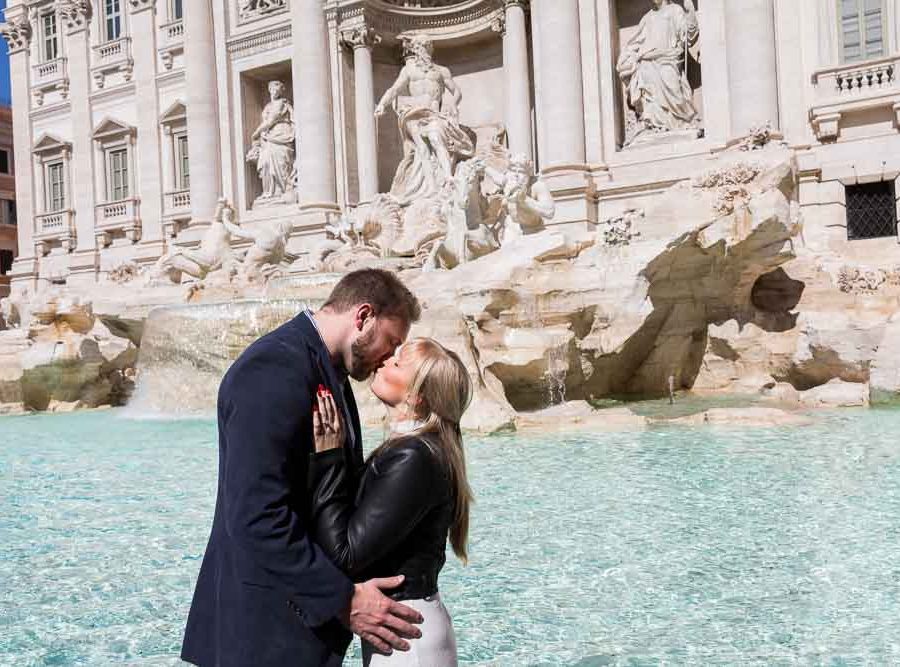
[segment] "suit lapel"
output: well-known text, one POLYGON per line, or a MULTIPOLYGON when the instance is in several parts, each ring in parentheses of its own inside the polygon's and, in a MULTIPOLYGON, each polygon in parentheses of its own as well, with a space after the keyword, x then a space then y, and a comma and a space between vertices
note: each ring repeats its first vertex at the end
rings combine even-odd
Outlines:
POLYGON ((362 462, 362 454, 361 437, 358 414, 350 385, 349 379, 341 383, 319 333, 306 311, 298 316, 298 323, 309 345, 314 361, 326 387, 330 390, 344 419, 347 436, 344 449, 349 458, 348 463, 353 462, 352 469, 356 469, 362 462), (359 463, 355 463, 358 457, 359 463))

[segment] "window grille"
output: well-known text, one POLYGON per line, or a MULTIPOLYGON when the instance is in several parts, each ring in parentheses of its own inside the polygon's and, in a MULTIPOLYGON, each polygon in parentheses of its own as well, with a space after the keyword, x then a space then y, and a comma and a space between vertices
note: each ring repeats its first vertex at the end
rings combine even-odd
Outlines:
POLYGON ((65 209, 65 195, 64 166, 62 162, 56 162, 47 165, 48 185, 47 193, 48 197, 48 212, 55 212, 65 209))
POLYGON ((105 0, 105 19, 106 37, 107 41, 118 40, 121 36, 121 13, 120 0, 105 0))
POLYGON ((128 150, 123 148, 110 151, 109 158, 110 192, 109 201, 117 201, 125 199, 129 196, 128 177, 128 150))
POLYGON ((873 183, 863 184, 846 187, 847 237, 851 240, 896 236, 897 228, 895 189, 892 180, 873 183))
POLYGON ((58 49, 57 20, 55 12, 43 15, 42 19, 44 54, 44 61, 50 61, 55 59, 59 56, 58 49))

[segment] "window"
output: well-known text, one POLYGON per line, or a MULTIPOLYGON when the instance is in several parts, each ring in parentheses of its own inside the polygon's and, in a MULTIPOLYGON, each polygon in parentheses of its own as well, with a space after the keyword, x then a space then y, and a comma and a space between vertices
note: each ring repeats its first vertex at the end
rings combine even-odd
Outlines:
POLYGON ((104 0, 105 11, 104 12, 106 41, 112 41, 121 38, 121 13, 120 0, 104 0))
POLYGON ((884 0, 840 0, 840 26, 843 62, 850 62, 860 61, 883 56, 885 52, 884 37, 884 0))
POLYGON ((9 174, 10 172, 9 151, 0 149, 0 173, 5 174, 9 174))
POLYGON ((14 226, 18 225, 17 224, 17 211, 16 202, 13 200, 8 200, 5 202, 7 208, 5 217, 7 224, 14 226))
POLYGON ((178 188, 182 190, 190 189, 189 164, 188 143, 186 135, 182 134, 177 137, 177 156, 178 182, 178 188))
POLYGON ((65 192, 64 163, 61 161, 47 164, 47 212, 53 212, 60 211, 65 208, 65 192))
POLYGON ((0 275, 5 275, 11 270, 14 258, 13 253, 11 250, 4 249, 0 251, 0 275))
POLYGON ((176 21, 183 19, 183 0, 172 0, 172 19, 176 21))
POLYGON ((893 181, 883 181, 846 187, 847 235, 850 240, 896 236, 897 230, 896 202, 893 181))
POLYGON ((56 13, 50 13, 42 15, 43 56, 45 61, 50 61, 55 59, 59 56, 58 47, 57 22, 56 13))
POLYGON ((128 174, 128 150, 123 148, 108 151, 109 192, 108 197, 109 201, 117 201, 125 199, 129 197, 128 174))

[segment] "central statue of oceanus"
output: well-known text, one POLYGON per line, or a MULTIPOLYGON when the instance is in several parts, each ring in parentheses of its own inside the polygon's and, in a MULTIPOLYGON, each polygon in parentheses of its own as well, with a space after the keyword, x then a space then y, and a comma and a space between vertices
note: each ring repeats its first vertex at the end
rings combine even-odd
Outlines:
POLYGON ((433 44, 431 39, 423 35, 402 36, 407 60, 396 81, 385 93, 375 110, 376 116, 381 116, 389 105, 393 106, 398 118, 399 128, 403 143, 403 157, 395 175, 390 194, 403 206, 415 200, 432 197, 439 193, 447 180, 453 177, 456 164, 475 155, 475 146, 472 138, 458 122, 458 110, 462 95, 448 68, 435 64, 433 60, 433 44), (451 94, 451 102, 444 104, 444 90, 451 94))

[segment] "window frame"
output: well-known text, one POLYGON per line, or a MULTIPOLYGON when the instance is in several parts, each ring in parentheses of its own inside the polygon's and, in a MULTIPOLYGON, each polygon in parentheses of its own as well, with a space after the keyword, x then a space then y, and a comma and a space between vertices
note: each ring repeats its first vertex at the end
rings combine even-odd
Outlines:
POLYGON ((183 21, 183 16, 184 0, 169 0, 169 13, 170 21, 173 22, 183 21))
POLYGON ((123 20, 124 16, 122 4, 122 0, 102 0, 102 29, 105 43, 111 42, 119 40, 123 37, 123 20), (116 35, 112 35, 111 26, 115 26, 116 35), (115 10, 111 14, 111 5, 115 5, 115 10))
POLYGON ((129 141, 117 141, 103 145, 105 172, 105 203, 110 203, 128 200, 133 196, 132 189, 132 166, 131 161, 132 153, 129 141), (117 167, 114 163, 115 156, 122 155, 122 161, 117 167), (117 173, 123 174, 123 179, 118 183, 116 177, 117 173))
POLYGON ((67 210, 67 202, 68 190, 66 180, 66 161, 62 155, 45 162, 44 166, 45 198, 45 213, 56 213, 67 210), (58 199, 54 190, 55 184, 53 178, 54 172, 58 172, 59 176, 58 187, 59 185, 59 196, 58 199))
POLYGON ((857 59, 848 59, 846 55, 846 49, 843 16, 843 0, 835 0, 839 57, 839 63, 843 65, 851 65, 885 57, 890 51, 888 27, 888 9, 886 0, 880 0, 881 36, 881 52, 876 55, 869 55, 866 51, 866 39, 865 0, 855 0, 857 8, 856 16, 860 39, 859 45, 860 55, 857 59))
POLYGON ((176 186, 179 191, 185 191, 190 189, 190 149, 186 129, 176 133, 174 138, 175 150, 175 164, 176 186))
POLYGON ((59 22, 56 12, 53 10, 39 14, 41 35, 40 44, 40 50, 41 62, 50 62, 60 57, 60 45, 59 22), (52 21, 53 31, 51 36, 47 30, 48 20, 52 21), (52 54, 48 47, 52 43, 52 54))
POLYGON ((0 174, 5 175, 12 175, 13 172, 11 156, 12 157, 11 151, 4 149, 0 149, 0 174), (3 163, 5 157, 5 169, 3 163))
POLYGON ((0 275, 5 276, 9 274, 15 261, 15 251, 3 248, 5 249, 0 249, 0 275), (4 259, 8 259, 8 262, 5 262, 4 259))

